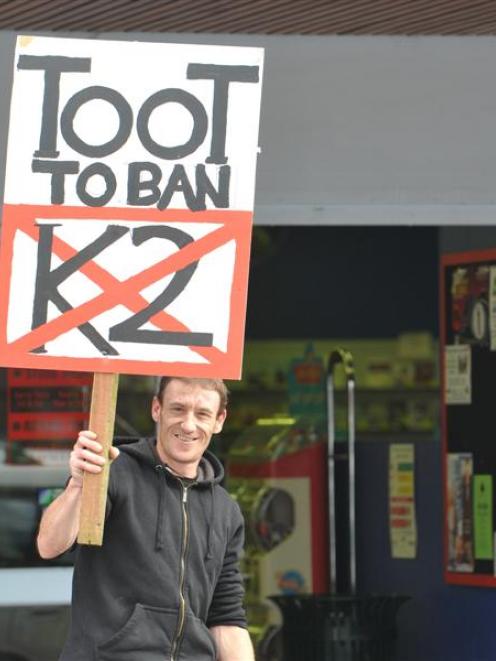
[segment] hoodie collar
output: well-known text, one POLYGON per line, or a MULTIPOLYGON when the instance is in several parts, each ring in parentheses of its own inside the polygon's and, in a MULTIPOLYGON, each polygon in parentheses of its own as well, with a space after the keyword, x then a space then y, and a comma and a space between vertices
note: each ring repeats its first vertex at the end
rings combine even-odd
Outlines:
MULTIPOLYGON (((122 445, 119 450, 133 457, 142 464, 147 465, 154 469, 158 465, 164 466, 161 461, 156 450, 156 438, 143 438, 138 441, 122 445)), ((221 463, 214 454, 207 450, 202 457, 199 463, 197 477, 195 481, 198 486, 207 486, 211 484, 219 484, 222 480, 224 476, 224 470, 221 463)), ((176 476, 171 470, 171 475, 179 479, 181 476, 176 476)))

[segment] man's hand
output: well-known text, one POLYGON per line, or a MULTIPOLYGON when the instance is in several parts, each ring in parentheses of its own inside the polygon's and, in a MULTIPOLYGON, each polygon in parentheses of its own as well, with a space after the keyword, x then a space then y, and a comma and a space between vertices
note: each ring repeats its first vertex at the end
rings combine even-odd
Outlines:
MULTIPOLYGON (((96 474, 100 473, 107 460, 103 453, 103 446, 97 441, 97 436, 93 431, 85 430, 79 433, 78 438, 71 453, 70 460, 70 469, 72 478, 71 485, 82 489, 83 477, 85 472, 96 474)), ((119 449, 111 445, 109 453, 110 461, 116 459, 119 454, 119 449)))
POLYGON ((215 641, 218 654, 218 661, 255 661, 255 656, 253 646, 247 630, 238 626, 224 625, 218 625, 210 628, 210 631, 215 641))

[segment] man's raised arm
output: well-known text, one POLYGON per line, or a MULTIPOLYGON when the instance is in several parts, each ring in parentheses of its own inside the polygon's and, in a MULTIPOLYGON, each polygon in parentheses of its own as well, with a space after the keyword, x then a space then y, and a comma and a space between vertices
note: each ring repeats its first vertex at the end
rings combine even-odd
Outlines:
MULTIPOLYGON (((102 455, 102 447, 96 439, 96 434, 90 431, 81 431, 71 453, 70 462, 71 477, 63 493, 55 499, 45 511, 42 517, 37 539, 37 545, 40 556, 45 559, 55 558, 63 553, 73 545, 77 538, 78 533, 83 480, 84 472, 99 473, 106 460, 102 455)), ((111 459, 115 459, 119 453, 117 448, 111 447, 111 459)))

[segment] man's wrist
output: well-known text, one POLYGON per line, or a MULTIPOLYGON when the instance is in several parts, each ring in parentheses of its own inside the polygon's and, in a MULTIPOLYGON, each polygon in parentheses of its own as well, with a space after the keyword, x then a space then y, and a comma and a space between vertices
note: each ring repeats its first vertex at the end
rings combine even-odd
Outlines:
POLYGON ((82 480, 80 481, 78 480, 73 476, 72 475, 67 485, 67 489, 70 490, 74 490, 81 491, 83 485, 82 480))

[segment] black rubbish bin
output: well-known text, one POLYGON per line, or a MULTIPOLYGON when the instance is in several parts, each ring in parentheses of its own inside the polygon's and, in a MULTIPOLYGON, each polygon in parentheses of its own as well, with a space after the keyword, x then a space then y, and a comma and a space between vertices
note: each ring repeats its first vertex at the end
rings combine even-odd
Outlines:
POLYGON ((373 595, 369 596, 310 594, 308 595, 278 595, 269 597, 280 609, 283 620, 281 632, 283 655, 280 661, 395 661, 396 617, 399 608, 410 597, 398 595, 373 595))

